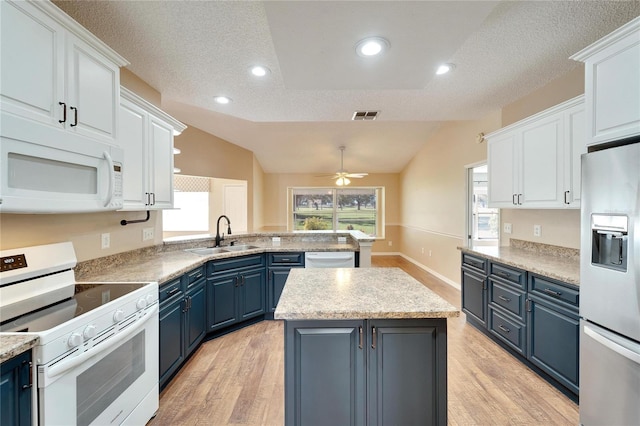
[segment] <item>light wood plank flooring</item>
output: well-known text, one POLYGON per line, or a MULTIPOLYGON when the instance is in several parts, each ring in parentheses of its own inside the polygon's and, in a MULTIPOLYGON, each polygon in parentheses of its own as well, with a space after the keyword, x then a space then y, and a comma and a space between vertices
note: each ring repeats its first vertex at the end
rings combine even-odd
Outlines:
MULTIPOLYGON (((264 321, 203 344, 191 358, 160 396, 160 408, 156 417, 149 422, 149 426, 172 425, 257 425, 278 426, 284 424, 284 361, 283 324, 279 321, 264 321)), ((448 416, 450 425, 578 425, 578 406, 485 336, 466 323, 464 314, 448 321, 448 416)), ((372 259, 373 267, 399 267, 456 306, 460 308, 460 292, 400 257, 392 256, 377 256, 372 259)))

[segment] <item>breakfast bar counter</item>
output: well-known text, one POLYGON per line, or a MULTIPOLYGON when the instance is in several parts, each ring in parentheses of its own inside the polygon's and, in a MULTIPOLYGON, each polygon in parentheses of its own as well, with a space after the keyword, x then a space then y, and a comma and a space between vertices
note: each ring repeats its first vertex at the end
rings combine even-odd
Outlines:
POLYGON ((285 425, 322 424, 351 424, 355 425, 400 424, 447 425, 447 318, 459 316, 459 310, 398 268, 295 269, 291 271, 276 309, 274 318, 285 320, 285 425))

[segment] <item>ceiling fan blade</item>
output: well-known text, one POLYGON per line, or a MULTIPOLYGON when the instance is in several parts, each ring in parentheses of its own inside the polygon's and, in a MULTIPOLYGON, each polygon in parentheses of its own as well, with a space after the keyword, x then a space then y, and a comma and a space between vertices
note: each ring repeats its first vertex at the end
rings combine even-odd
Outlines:
POLYGON ((368 175, 368 173, 349 173, 345 175, 347 176, 345 177, 356 178, 362 178, 368 175))
POLYGON ((335 173, 330 173, 332 174, 326 174, 316 175, 313 177, 324 178, 338 178, 339 176, 339 175, 335 173))

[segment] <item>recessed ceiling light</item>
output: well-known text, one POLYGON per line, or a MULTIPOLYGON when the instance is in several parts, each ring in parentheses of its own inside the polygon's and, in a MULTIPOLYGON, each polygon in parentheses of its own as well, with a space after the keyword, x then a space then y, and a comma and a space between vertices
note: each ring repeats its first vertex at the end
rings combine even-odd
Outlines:
POLYGON ((387 50, 390 46, 389 42, 385 39, 381 37, 370 37, 362 40, 357 43, 356 47, 356 51, 359 56, 368 57, 375 56, 380 54, 387 50))
POLYGON ((268 67, 257 65, 259 66, 252 66, 250 70, 253 75, 259 77, 263 77, 267 75, 270 71, 268 67))
POLYGON ((229 104, 232 100, 231 98, 224 96, 216 96, 215 98, 214 96, 214 101, 220 104, 229 104))
POLYGON ((451 63, 446 63, 448 64, 443 64, 438 67, 436 73, 438 75, 446 74, 447 73, 451 71, 455 68, 455 65, 451 63))

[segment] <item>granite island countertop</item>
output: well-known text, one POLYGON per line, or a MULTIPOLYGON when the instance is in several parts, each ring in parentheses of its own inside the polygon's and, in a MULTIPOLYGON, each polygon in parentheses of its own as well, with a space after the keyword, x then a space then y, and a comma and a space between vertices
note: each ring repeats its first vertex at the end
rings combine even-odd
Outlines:
POLYGON ((460 316, 459 310, 399 268, 309 269, 291 269, 274 315, 274 319, 295 320, 369 319, 449 318, 460 316))
POLYGON ((8 334, 2 333, 0 336, 0 363, 4 362, 20 354, 29 350, 38 344, 38 337, 34 335, 18 334, 8 334))
POLYGON ((577 286, 580 284, 580 262, 578 250, 543 244, 533 243, 512 239, 511 246, 492 246, 458 247, 464 253, 475 254, 503 264, 521 269, 577 286))

